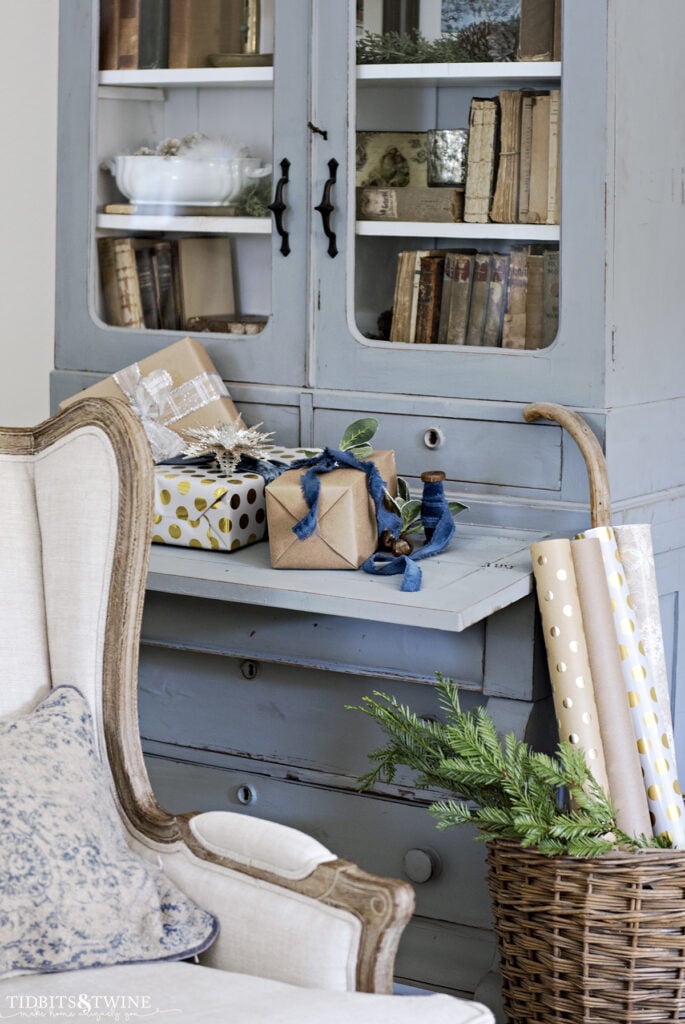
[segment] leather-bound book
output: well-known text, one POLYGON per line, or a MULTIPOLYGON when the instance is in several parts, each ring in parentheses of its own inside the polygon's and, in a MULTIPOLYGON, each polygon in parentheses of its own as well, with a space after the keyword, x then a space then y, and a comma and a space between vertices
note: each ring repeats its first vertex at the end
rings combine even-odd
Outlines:
POLYGON ((131 238, 100 237, 97 244, 107 323, 115 326, 135 328, 145 328, 136 264, 134 245, 131 238))
POLYGON ((119 0, 119 37, 118 68, 122 70, 138 69, 139 49, 140 9, 140 0, 119 0))
POLYGON ((218 53, 237 54, 242 52, 242 35, 241 31, 244 4, 239 0, 170 0, 169 21, 169 66, 173 68, 204 67, 209 65, 208 55, 218 53))

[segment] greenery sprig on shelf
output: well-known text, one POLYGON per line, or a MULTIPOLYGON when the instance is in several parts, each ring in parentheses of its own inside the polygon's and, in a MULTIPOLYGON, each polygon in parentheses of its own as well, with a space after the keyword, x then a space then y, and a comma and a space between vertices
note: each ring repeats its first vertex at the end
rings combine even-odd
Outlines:
POLYGON ((639 849, 649 846, 665 847, 669 843, 654 837, 635 839, 618 829, 612 804, 587 767, 582 750, 567 743, 560 744, 556 758, 534 750, 510 733, 500 741, 493 721, 483 706, 465 712, 460 709, 458 690, 453 681, 439 674, 436 688, 445 723, 419 717, 393 697, 377 691, 349 710, 359 710, 372 718, 388 736, 388 743, 368 755, 375 766, 358 781, 363 791, 379 781, 392 782, 398 765, 406 766, 417 772, 416 786, 452 792, 461 799, 440 799, 429 807, 440 830, 467 822, 476 825, 481 840, 510 839, 549 855, 596 856, 614 849, 639 849))
POLYGON ((518 19, 506 22, 491 22, 485 21, 474 23, 453 34, 445 34, 434 40, 429 40, 418 31, 401 34, 397 32, 373 33, 366 31, 357 41, 356 59, 358 64, 431 63, 448 63, 502 61, 515 61, 518 39, 518 19))

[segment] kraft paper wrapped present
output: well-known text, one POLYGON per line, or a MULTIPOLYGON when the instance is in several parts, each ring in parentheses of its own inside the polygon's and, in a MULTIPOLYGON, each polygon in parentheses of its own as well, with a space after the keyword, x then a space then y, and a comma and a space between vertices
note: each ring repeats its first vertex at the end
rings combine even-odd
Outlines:
MULTIPOLYGON (((155 493, 152 542, 156 543, 221 551, 233 551, 264 539, 266 532, 265 479, 257 472, 236 472, 226 475, 213 465, 207 466, 159 465, 155 467, 155 493)), ((288 463, 312 455, 312 450, 296 449, 272 445, 266 447, 267 459, 288 463)))
POLYGON ((59 407, 64 408, 83 397, 102 397, 127 399, 142 421, 151 444, 153 457, 156 462, 178 455, 185 447, 180 435, 189 428, 213 427, 221 423, 231 423, 239 419, 239 414, 222 379, 202 344, 189 336, 141 360, 63 401, 59 407))
MULTIPOLYGON (((307 469, 294 469, 283 473, 266 487, 266 503, 271 563, 273 568, 290 569, 356 569, 376 550, 378 543, 378 530, 374 504, 368 492, 366 474, 354 468, 338 468, 321 476, 317 525, 313 534, 301 541, 292 529, 309 512, 301 488, 301 478, 307 469)), ((397 481, 394 451, 376 451, 366 459, 375 463, 391 494, 396 495, 397 481)))

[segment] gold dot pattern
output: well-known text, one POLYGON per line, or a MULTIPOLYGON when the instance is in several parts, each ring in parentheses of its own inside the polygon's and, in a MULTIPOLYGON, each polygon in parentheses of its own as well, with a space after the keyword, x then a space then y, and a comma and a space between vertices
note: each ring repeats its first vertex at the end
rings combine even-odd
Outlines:
MULTIPOLYGON (((176 467, 171 473, 168 467, 157 466, 155 472, 154 543, 175 545, 219 551, 233 551, 264 539, 266 532, 264 480, 256 473, 233 473, 230 477, 202 468, 190 466, 176 467)), ((302 457, 292 449, 288 449, 292 454, 289 461, 302 457)))
POLYGON ((599 784, 608 792, 605 761, 585 639, 569 540, 560 539, 545 541, 532 545, 531 551, 543 625, 555 710, 559 725, 561 740, 583 748, 587 762, 599 784))
POLYGON ((621 664, 633 729, 645 786, 650 815, 653 819, 655 834, 669 833, 676 847, 685 848, 685 825, 682 812, 682 802, 676 804, 668 794, 678 793, 680 787, 672 757, 663 758, 665 727, 644 644, 626 579, 627 565, 622 573, 616 570, 616 565, 622 561, 613 529, 603 527, 586 531, 585 537, 597 537, 600 542, 608 587, 612 601, 615 637, 621 659, 621 664))

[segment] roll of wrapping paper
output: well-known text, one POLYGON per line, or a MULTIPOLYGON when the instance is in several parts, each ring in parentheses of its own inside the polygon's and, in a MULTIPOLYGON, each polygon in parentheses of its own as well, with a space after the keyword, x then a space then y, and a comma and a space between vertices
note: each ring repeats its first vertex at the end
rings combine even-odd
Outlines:
POLYGON ((608 793, 609 789, 601 735, 571 551, 570 540, 555 539, 532 544, 531 552, 555 707, 561 740, 583 748, 588 766, 598 784, 608 793))
POLYGON ((642 638, 659 704, 663 727, 668 737, 671 751, 675 751, 668 682, 651 533, 649 524, 630 524, 613 527, 616 537, 627 584, 632 600, 638 628, 642 638))
POLYGON ((685 848, 685 824, 682 799, 672 750, 660 716, 660 709, 642 639, 639 633, 615 535, 612 527, 595 527, 585 532, 584 538, 596 537, 600 541, 606 577, 613 610, 615 641, 618 647, 634 732, 634 739, 637 745, 654 833, 658 835, 669 835, 674 847, 685 848))
POLYGON ((600 543, 597 539, 572 540, 571 548, 599 723, 605 757, 610 797, 615 808, 618 827, 628 834, 636 837, 653 834, 647 800, 618 650, 615 640, 613 614, 606 579, 600 543))

